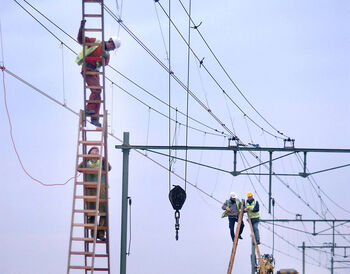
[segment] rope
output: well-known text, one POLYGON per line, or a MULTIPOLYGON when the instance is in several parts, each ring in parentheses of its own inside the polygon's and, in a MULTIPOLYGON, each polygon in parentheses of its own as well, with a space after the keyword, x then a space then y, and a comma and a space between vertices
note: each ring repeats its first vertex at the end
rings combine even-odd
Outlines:
POLYGON ((70 178, 64 183, 58 184, 60 183, 52 184, 47 184, 33 177, 25 168, 17 149, 14 139, 13 133, 13 129, 10 114, 8 108, 7 102, 7 98, 5 80, 5 70, 6 70, 4 66, 0 66, 0 68, 2 71, 3 84, 4 94, 3 92, 4 98, 4 103, 7 116, 9 124, 10 130, 10 135, 12 144, 16 155, 22 169, 29 178, 38 183, 44 186, 61 186, 65 185, 70 181, 75 178, 77 177, 75 176, 74 176, 70 178))
MULTIPOLYGON (((48 98, 57 104, 58 104, 71 112, 77 116, 79 116, 79 114, 68 107, 69 106, 64 105, 50 96, 47 95, 43 92, 37 88, 22 79, 14 74, 10 72, 6 69, 0 65, 0 69, 4 71, 20 81, 24 83, 41 94, 48 98)), ((217 203, 222 204, 223 202, 216 198, 212 196, 196 185, 188 181, 187 183, 194 187, 196 189, 217 202, 217 203)), ((167 171, 168 171, 168 168, 150 157, 146 155, 140 151, 130 146, 130 148, 135 150, 136 152, 150 160, 167 171)), ((121 143, 123 143, 122 139, 117 137, 113 134, 109 132, 108 134, 113 138, 117 140, 121 143)), ((184 178, 180 176, 180 175, 172 171, 171 171, 173 175, 177 177, 184 182, 184 178)))

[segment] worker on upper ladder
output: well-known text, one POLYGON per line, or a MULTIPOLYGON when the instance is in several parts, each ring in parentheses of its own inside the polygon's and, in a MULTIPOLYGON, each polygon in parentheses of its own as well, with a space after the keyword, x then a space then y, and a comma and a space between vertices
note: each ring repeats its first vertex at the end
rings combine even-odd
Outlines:
POLYGON ((245 205, 246 205, 245 212, 247 212, 249 217, 250 217, 253 229, 254 234, 255 236, 256 242, 259 246, 260 242, 260 236, 258 227, 260 214, 259 213, 259 203, 253 197, 253 196, 252 192, 248 192, 247 195, 247 199, 245 205))
MULTIPOLYGON (((85 46, 85 57, 97 57, 105 59, 105 65, 108 65, 110 57, 109 52, 119 48, 121 46, 121 42, 119 38, 113 35, 109 40, 104 43, 104 48, 102 48, 103 44, 102 42, 95 38, 85 37, 85 43, 99 43, 99 46, 85 46)), ((91 123, 100 128, 99 116, 100 106, 101 102, 95 103, 96 102, 91 103, 89 102, 86 106, 86 116, 91 116, 91 123)), ((86 74, 85 77, 87 86, 100 86, 100 78, 98 74, 86 74)), ((98 71, 102 65, 101 61, 90 60, 86 60, 86 71, 98 71)), ((93 101, 101 101, 101 89, 91 89, 89 100, 93 101)), ((77 39, 80 44, 83 44, 83 30, 85 26, 86 20, 82 20, 79 30, 77 39)), ((82 50, 76 58, 76 62, 78 65, 82 65, 84 61, 84 54, 82 50)), ((84 77, 83 72, 84 68, 83 67, 81 73, 84 77)))
MULTIPOLYGON (((233 242, 234 240, 235 235, 234 228, 235 224, 238 220, 238 215, 241 207, 241 203, 234 192, 230 192, 230 199, 225 202, 222 207, 223 210, 225 210, 223 214, 222 213, 222 217, 224 217, 228 216, 230 233, 233 242)), ((239 239, 243 239, 241 235, 243 231, 244 227, 243 219, 242 221, 239 233, 239 239)))

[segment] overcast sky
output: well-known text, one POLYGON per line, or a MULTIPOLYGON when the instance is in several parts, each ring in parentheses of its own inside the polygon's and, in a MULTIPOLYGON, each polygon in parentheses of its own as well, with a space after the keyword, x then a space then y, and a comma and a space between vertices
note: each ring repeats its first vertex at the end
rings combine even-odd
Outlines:
MULTIPOLYGON (((203 124, 189 120, 188 144, 202 146, 227 146, 232 131, 244 143, 258 144, 264 147, 282 147, 285 136, 295 139, 295 146, 307 148, 349 148, 350 131, 347 120, 350 114, 349 94, 350 34, 348 23, 350 1, 298 1, 193 1, 192 5, 192 16, 206 42, 195 29, 191 29, 191 47, 206 68, 202 67, 192 54, 190 60, 190 90, 221 122, 217 121, 190 96, 189 101, 189 115, 203 124), (232 83, 213 57, 205 42, 209 45, 240 91, 232 83)), ((141 274, 206 273, 226 273, 232 246, 227 219, 221 219, 221 205, 234 190, 241 200, 251 190, 261 205, 261 219, 272 219, 268 211, 268 176, 238 176, 188 163, 187 201, 181 211, 179 241, 175 241, 174 212, 168 200, 169 184, 168 171, 133 150, 130 154, 129 193, 132 199, 131 229, 132 233, 131 254, 127 259, 127 273, 141 274)), ((22 169, 13 147, 7 113, 3 98, 0 105, 0 119, 2 126, 0 133, 1 151, 5 156, 1 165, 2 181, 2 197, 0 204, 4 212, 0 228, 0 264, 1 274, 60 274, 66 272, 73 190, 73 181, 64 186, 45 187, 30 179, 22 169)), ((108 67, 105 74, 125 91, 106 81, 110 131, 121 140, 124 132, 130 132, 131 145, 169 145, 169 120, 157 112, 168 115, 168 107, 155 98, 169 103, 168 74, 128 33, 106 13, 105 18, 106 36, 119 34, 123 44, 111 57, 110 65, 120 73, 108 67), (122 76, 126 76, 153 95, 154 98, 122 76), (140 100, 143 104, 127 94, 125 90, 140 100)), ((3 1, 0 12, 2 39, 2 63, 10 71, 77 112, 83 107, 83 89, 80 69, 74 61, 75 56, 67 46, 77 53, 82 49, 79 45, 33 10, 22 0, 17 1, 64 43, 59 41, 13 1, 3 1)), ((6 97, 14 141, 24 166, 31 176, 48 184, 61 184, 74 175, 78 117, 11 76, 5 72, 6 97)), ((276 201, 275 219, 294 219, 296 214, 302 214, 303 219, 350 219, 350 210, 348 201, 350 168, 346 167, 304 178, 295 176, 273 177, 272 194, 276 201)), ((172 70, 182 83, 187 84, 187 47, 175 29, 171 28, 170 51, 168 18, 160 6, 152 1, 125 0, 117 6, 116 1, 109 0, 104 3, 122 18, 125 25, 166 65, 170 56, 172 70)), ((295 230, 312 232, 312 224, 285 223, 275 227, 274 246, 276 269, 293 268, 302 272, 301 242, 314 246, 333 241, 331 235, 312 236, 295 230)), ((109 161, 112 166, 109 179, 111 266, 113 274, 119 272, 122 152, 113 148, 121 142, 110 136, 109 141, 109 161)), ((31 4, 71 36, 76 37, 81 19, 81 2, 65 0, 53 1, 31 0, 31 4)), ((179 112, 186 113, 186 92, 176 81, 171 80, 171 105, 179 111, 171 111, 171 117, 179 123, 171 122, 171 138, 173 144, 184 145, 186 140, 186 117, 179 112)), ((233 153, 216 151, 190 151, 187 159, 228 171, 233 171, 233 153)), ((312 172, 350 163, 350 154, 330 154, 310 153, 307 160, 307 167, 312 172)), ((314 250, 306 249, 306 273, 329 273, 331 249, 314 250)), ((250 233, 247 225, 238 246, 233 273, 250 273, 250 233)), ((273 163, 275 173, 302 173, 302 154, 289 156, 273 163)), ((171 1, 171 17, 184 38, 188 38, 188 17, 178 1, 171 1)), ((260 224, 262 254, 272 254, 272 225, 260 224)), ((184 189, 185 164, 178 159, 173 165, 171 184, 180 184, 184 189)), ((259 163, 250 153, 239 154, 237 168, 241 170, 259 163)), ((350 246, 350 236, 335 235, 337 246, 350 246)), ((149 152, 147 156, 168 167, 168 158, 149 152)), ((329 235, 332 231, 329 225, 317 223, 316 230, 329 235)), ((336 227, 336 235, 349 233, 350 224, 336 227)), ((344 260, 344 249, 337 249, 335 260, 344 260)), ((255 153, 263 161, 268 160, 268 153, 255 153)), ((168 13, 168 1, 158 1, 168 13)), ((348 273, 349 269, 337 268, 334 273, 348 273)), ((252 171, 266 173, 268 169, 261 167, 252 171)), ((335 263, 335 267, 343 267, 350 264, 335 263)), ((184 159, 185 153, 179 151, 176 155, 184 159)), ((182 1, 187 10, 189 1, 182 1)), ((3 84, 0 95, 4 98, 3 84)), ((90 19, 87 26, 94 26, 90 19)), ((284 155, 276 152, 273 157, 284 155)))

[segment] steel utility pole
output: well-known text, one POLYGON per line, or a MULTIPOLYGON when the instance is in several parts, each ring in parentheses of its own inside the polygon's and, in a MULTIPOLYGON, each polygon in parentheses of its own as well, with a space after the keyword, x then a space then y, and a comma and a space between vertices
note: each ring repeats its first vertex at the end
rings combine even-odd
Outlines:
POLYGON ((120 274, 126 274, 126 263, 127 229, 127 213, 128 191, 128 182, 129 160, 129 154, 130 150, 129 141, 129 132, 124 132, 123 139, 123 160, 122 183, 122 202, 121 209, 122 207, 121 218, 121 238, 120 261, 120 274))

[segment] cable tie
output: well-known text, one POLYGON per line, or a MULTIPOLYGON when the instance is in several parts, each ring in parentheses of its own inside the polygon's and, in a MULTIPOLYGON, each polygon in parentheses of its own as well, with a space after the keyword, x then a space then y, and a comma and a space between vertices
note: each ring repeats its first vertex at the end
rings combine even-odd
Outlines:
POLYGON ((205 58, 204 56, 200 62, 200 68, 203 63, 205 58))

